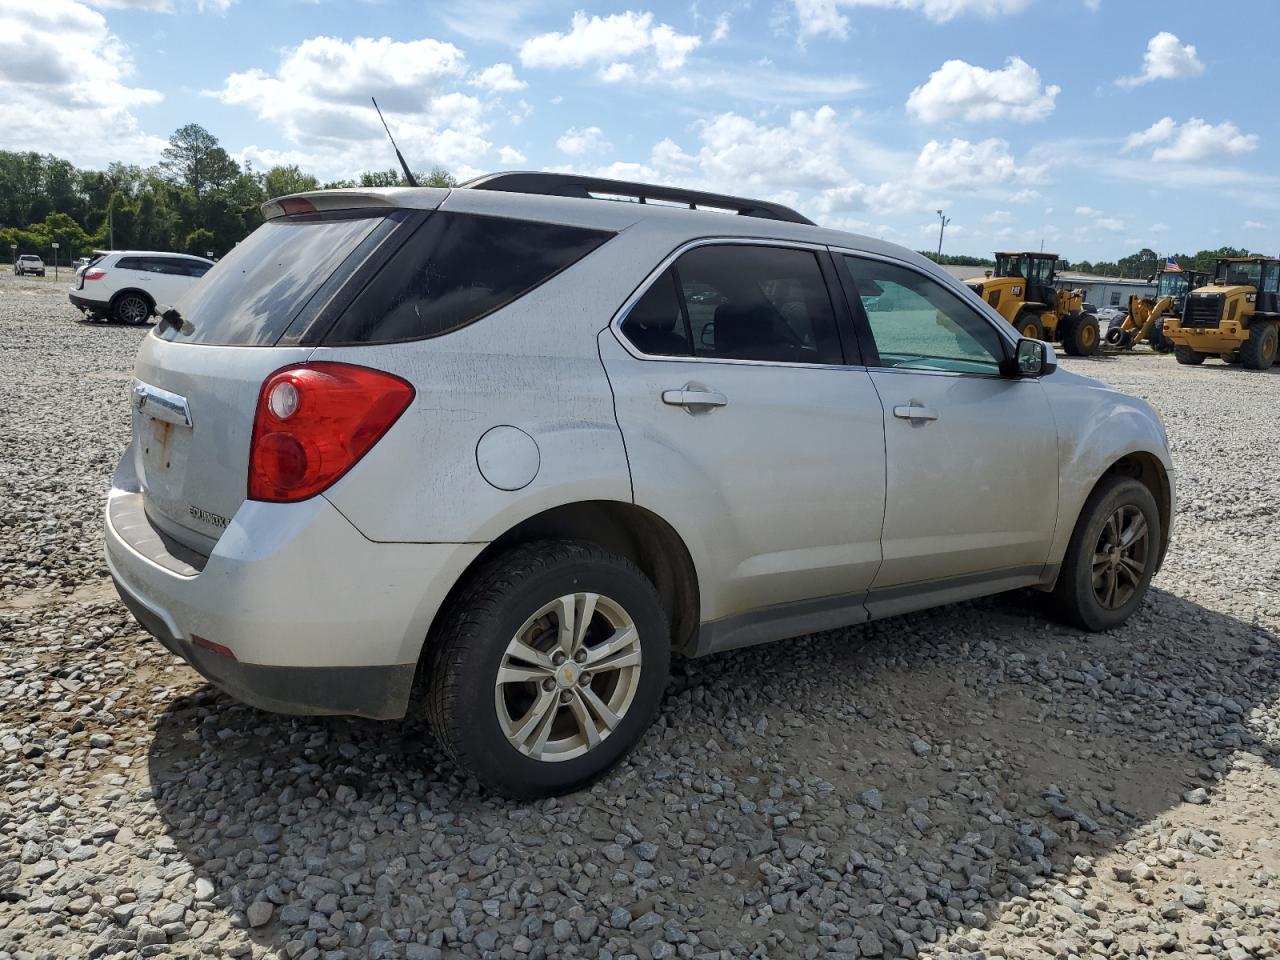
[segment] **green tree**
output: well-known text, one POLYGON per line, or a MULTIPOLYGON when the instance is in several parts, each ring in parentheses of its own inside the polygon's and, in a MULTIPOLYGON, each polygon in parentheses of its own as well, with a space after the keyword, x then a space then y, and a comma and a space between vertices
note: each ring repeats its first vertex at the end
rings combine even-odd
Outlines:
POLYGON ((241 173, 239 167, 219 144, 216 137, 200 125, 192 123, 181 127, 170 136, 168 146, 164 149, 161 166, 171 181, 189 189, 198 202, 208 191, 223 189, 241 173))
POLYGON ((216 238, 213 232, 204 228, 198 228, 187 235, 185 242, 185 252, 205 257, 211 253, 217 255, 218 251, 214 250, 216 238))
POLYGON ((261 186, 266 198, 272 199, 291 194, 311 191, 319 188, 319 181, 312 175, 303 173, 297 165, 274 166, 261 176, 261 186))

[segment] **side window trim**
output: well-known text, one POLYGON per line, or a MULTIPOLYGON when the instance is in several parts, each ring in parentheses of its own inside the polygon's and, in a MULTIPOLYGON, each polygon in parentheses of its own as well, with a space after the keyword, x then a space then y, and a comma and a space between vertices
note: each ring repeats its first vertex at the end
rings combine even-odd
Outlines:
POLYGON ((830 369, 836 370, 863 366, 856 360, 852 360, 847 338, 843 335, 841 301, 834 294, 828 268, 834 268, 833 264, 824 265, 824 257, 830 257, 830 249, 823 244, 802 241, 745 237, 705 237, 686 241, 667 254, 626 299, 615 313, 608 326, 622 347, 636 359, 644 361, 687 362, 830 369), (743 359, 708 356, 667 356, 646 354, 639 350, 623 332, 622 327, 629 313, 669 269, 676 283, 678 299, 693 349, 692 328, 682 286, 679 281, 677 261, 686 253, 700 246, 757 246, 801 250, 813 253, 821 270, 831 304, 835 328, 834 332, 841 347, 843 362, 839 364, 743 359))
MULTIPOLYGON (((1011 325, 1004 321, 995 322, 981 309, 976 308, 965 297, 937 278, 909 263, 896 258, 875 253, 832 247, 831 252, 835 257, 846 256, 858 259, 878 261, 906 270, 935 283, 954 295, 959 302, 993 329, 1006 349, 1006 360, 1016 343, 1016 335, 1011 325)), ((870 325, 859 295, 847 270, 838 270, 839 281, 845 289, 854 318, 858 339, 868 366, 883 370, 892 371, 899 368, 883 366, 879 354, 870 325)), ((954 371, 931 371, 914 369, 906 372, 935 375, 991 378, 1000 379, 1001 374, 954 371)))

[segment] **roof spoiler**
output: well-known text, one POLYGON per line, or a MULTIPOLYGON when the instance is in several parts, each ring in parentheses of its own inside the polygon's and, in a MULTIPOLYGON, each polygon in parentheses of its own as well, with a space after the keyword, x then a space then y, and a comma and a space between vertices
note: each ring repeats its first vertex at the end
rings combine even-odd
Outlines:
POLYGON ((707 208, 746 216, 811 225, 815 223, 791 208, 771 202, 673 187, 569 174, 534 172, 504 172, 481 176, 461 184, 462 188, 591 199, 625 198, 642 204, 657 200, 662 205, 680 204, 691 209, 707 208))
POLYGON ((395 206, 391 189, 375 192, 357 188, 344 188, 293 194, 266 201, 259 207, 265 220, 270 220, 284 216, 308 213, 367 208, 391 208, 395 206))

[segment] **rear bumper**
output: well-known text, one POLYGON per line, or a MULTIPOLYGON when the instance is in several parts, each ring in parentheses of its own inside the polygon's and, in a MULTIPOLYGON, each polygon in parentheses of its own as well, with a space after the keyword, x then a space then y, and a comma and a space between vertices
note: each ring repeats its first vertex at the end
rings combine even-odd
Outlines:
POLYGON ((239 701, 260 709, 279 713, 313 715, 351 715, 374 719, 390 719, 403 716, 408 703, 415 674, 414 663, 377 666, 315 667, 273 666, 240 662, 201 647, 174 634, 162 612, 151 607, 113 575, 116 588, 123 602, 140 624, 167 649, 184 660, 206 679, 239 701))
POLYGON ((105 313, 109 307, 109 303, 92 299, 73 291, 68 294, 69 299, 72 305, 85 312, 105 313))
POLYGON ((230 695, 252 706, 283 713, 346 714, 382 719, 404 715, 423 640, 445 595, 484 545, 375 543, 364 538, 323 496, 297 504, 244 503, 207 558, 197 561, 148 521, 140 493, 119 484, 124 464, 109 498, 105 526, 106 561, 121 598, 142 626, 165 646, 230 695), (194 644, 197 636, 232 652, 229 657, 194 644))

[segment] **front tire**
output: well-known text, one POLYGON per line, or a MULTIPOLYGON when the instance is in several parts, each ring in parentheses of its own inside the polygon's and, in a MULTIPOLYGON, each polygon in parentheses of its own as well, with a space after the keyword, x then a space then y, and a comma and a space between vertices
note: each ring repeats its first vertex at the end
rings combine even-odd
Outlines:
POLYGON ((1243 366, 1252 370, 1267 370, 1276 362, 1279 338, 1277 323, 1254 320, 1249 329, 1249 338, 1241 347, 1239 354, 1243 366))
POLYGON ((429 642, 434 646, 426 692, 428 718, 442 747, 454 761, 496 792, 519 798, 546 797, 583 788, 609 771, 634 747, 655 717, 669 673, 670 639, 666 617, 655 587, 633 563, 594 545, 572 541, 544 540, 516 546, 478 569, 443 612, 429 642))
POLYGON ((1171 352, 1174 348, 1174 344, 1163 336, 1163 325, 1164 323, 1163 318, 1156 322, 1152 330, 1148 335, 1148 341, 1154 350, 1159 353, 1166 353, 1171 352))
POLYGON ((1180 344, 1175 344, 1173 352, 1177 363, 1183 365, 1190 365, 1197 366, 1203 363, 1208 355, 1205 353, 1197 351, 1188 346, 1180 344))
POLYGON ((1133 478, 1110 476, 1103 478, 1085 502, 1069 545, 1052 597, 1057 616, 1086 631, 1097 632, 1112 629, 1124 623, 1143 602, 1160 556, 1162 540, 1161 522, 1156 503, 1148 488, 1133 478))

